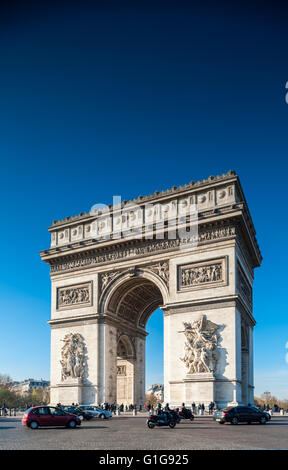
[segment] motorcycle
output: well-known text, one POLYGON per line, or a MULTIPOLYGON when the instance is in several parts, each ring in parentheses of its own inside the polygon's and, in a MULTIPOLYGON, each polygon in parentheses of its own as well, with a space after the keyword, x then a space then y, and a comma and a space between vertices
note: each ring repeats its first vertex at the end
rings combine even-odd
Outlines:
POLYGON ((177 422, 180 422, 180 419, 176 412, 172 412, 171 412, 166 413, 166 412, 156 415, 150 415, 146 422, 149 429, 153 429, 156 426, 170 426, 168 427, 173 428, 175 427, 177 422))
POLYGON ((194 419, 194 416, 191 411, 190 409, 186 409, 183 411, 178 409, 177 412, 181 420, 182 419, 187 419, 191 421, 191 423, 194 419))

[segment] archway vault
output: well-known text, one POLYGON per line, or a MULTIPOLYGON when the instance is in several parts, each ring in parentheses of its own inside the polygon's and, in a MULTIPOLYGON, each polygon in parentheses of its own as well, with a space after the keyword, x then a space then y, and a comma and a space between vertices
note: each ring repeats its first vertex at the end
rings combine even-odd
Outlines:
POLYGON ((142 270, 131 273, 124 273, 119 276, 110 283, 105 290, 100 300, 100 311, 103 313, 109 313, 124 319, 137 327, 145 328, 150 315, 158 308, 164 305, 168 294, 168 288, 159 276, 146 270, 142 270))

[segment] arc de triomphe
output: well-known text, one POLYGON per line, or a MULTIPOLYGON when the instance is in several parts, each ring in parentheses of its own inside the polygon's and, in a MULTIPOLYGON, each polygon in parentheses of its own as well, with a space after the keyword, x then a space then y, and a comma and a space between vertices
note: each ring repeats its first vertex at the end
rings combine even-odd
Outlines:
POLYGON ((53 222, 51 228, 51 248, 41 252, 42 260, 51 265, 52 298, 51 321, 51 402, 93 404, 107 402, 144 404, 145 398, 145 354, 146 324, 151 314, 160 306, 164 314, 164 400, 172 405, 215 401, 219 407, 229 404, 253 402, 253 328, 255 324, 252 306, 253 271, 261 262, 261 256, 255 235, 255 231, 238 176, 232 170, 225 174, 145 196, 139 196, 136 200, 95 208, 87 213, 53 222))

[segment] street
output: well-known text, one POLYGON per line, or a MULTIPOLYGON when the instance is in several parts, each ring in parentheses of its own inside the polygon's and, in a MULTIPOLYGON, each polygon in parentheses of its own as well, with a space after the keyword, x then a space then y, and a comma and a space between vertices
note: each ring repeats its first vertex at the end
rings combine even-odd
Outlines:
POLYGON ((116 416, 109 420, 99 421, 101 420, 84 421, 80 427, 74 430, 59 427, 51 428, 40 428, 34 431, 21 425, 21 417, 0 417, 0 450, 15 450, 29 449, 34 450, 43 450, 47 449, 62 450, 68 449, 87 450, 97 449, 102 450, 188 450, 195 449, 203 450, 214 449, 220 450, 245 449, 288 449, 288 417, 273 416, 270 422, 265 425, 253 424, 239 424, 235 426, 228 424, 220 425, 208 416, 195 418, 193 422, 185 421, 177 425, 175 429, 164 427, 151 430, 147 428, 146 423, 147 414, 135 416, 116 416))

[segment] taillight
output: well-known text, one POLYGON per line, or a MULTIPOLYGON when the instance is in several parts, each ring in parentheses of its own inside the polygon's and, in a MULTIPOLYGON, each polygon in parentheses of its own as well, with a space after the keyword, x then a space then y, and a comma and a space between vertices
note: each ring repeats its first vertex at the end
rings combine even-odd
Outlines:
POLYGON ((223 415, 224 416, 228 415, 230 413, 228 412, 224 412, 223 415))

